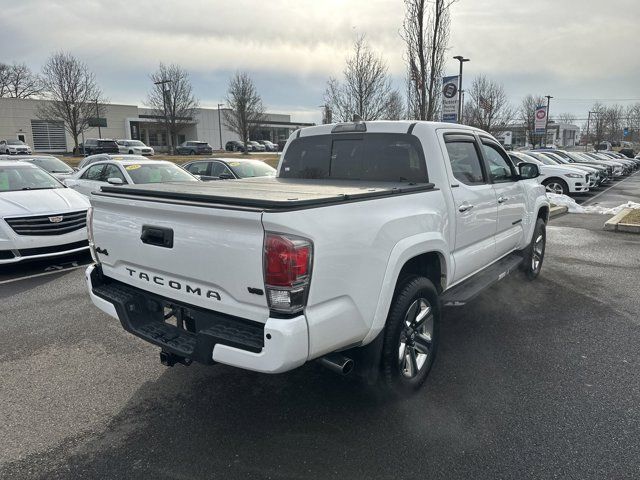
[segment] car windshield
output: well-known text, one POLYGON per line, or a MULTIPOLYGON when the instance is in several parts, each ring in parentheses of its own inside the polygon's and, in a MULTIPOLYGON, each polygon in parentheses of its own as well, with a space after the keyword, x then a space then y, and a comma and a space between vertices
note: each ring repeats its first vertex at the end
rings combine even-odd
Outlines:
POLYGON ((140 146, 144 147, 145 145, 143 142, 135 140, 133 140, 127 142, 127 146, 140 146))
POLYGON ((147 163, 143 164, 131 164, 124 167, 131 178, 134 184, 139 184, 160 183, 178 181, 198 181, 195 177, 188 173, 183 169, 173 164, 167 163, 147 163))
POLYGON ((50 175, 41 169, 30 165, 13 165, 11 166, 0 166, 0 192, 5 192, 29 190, 51 189, 64 188, 63 185, 50 175))
POLYGON ((98 145, 103 146, 117 146, 116 142, 112 140, 99 140, 98 143, 98 145))
POLYGON ((527 154, 518 152, 514 155, 521 161, 532 163, 537 164, 535 165, 540 165, 544 164, 543 162, 532 156, 527 154))
POLYGON ((63 162, 57 158, 53 157, 36 157, 25 160, 51 173, 73 173, 73 169, 63 162))
POLYGON ((535 152, 529 152, 526 154, 538 160, 544 164, 547 165, 557 165, 559 162, 552 159, 541 153, 535 152))
POLYGON ((270 176, 275 176, 277 170, 261 161, 244 161, 242 162, 228 162, 228 165, 239 178, 246 178, 270 176))
POLYGON ((8 140, 7 143, 9 145, 25 145, 24 142, 23 142, 19 140, 8 140))

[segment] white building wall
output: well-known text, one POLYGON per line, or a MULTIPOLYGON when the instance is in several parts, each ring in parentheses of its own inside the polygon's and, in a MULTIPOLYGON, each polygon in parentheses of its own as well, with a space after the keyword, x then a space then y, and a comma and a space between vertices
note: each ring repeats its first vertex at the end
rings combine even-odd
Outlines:
POLYGON ((212 146, 214 150, 219 149, 223 149, 226 142, 240 139, 238 135, 227 128, 224 121, 224 110, 218 111, 218 109, 211 109, 199 108, 195 114, 196 124, 196 132, 197 138, 187 140, 193 140, 206 141, 212 146), (220 120, 221 125, 222 145, 220 141, 220 120))
MULTIPOLYGON (((46 100, 0 98, 0 139, 15 138, 20 134, 25 136, 26 144, 33 145, 33 140, 31 120, 38 120, 38 110, 40 105, 44 104, 46 100)), ((107 128, 100 128, 102 138, 127 138, 125 118, 134 117, 138 115, 138 106, 110 104, 106 106, 107 128)), ((98 138, 98 128, 91 128, 84 132, 84 138, 98 138)), ((66 144, 68 152, 74 148, 74 142, 72 136, 66 131, 66 144)), ((82 141, 81 136, 78 141, 82 141)))

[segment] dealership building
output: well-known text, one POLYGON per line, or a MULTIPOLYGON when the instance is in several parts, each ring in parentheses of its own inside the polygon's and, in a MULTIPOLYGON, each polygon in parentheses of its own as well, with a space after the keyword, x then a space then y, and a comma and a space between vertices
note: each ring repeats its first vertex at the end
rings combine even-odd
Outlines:
MULTIPOLYGON (((0 98, 0 139, 19 139, 32 146, 35 152, 68 152, 73 150, 74 144, 73 138, 65 129, 62 121, 41 120, 38 114, 42 104, 48 100, 28 99, 0 98)), ((135 105, 107 104, 102 118, 90 119, 90 125, 94 125, 83 133, 84 138, 136 139, 142 141, 160 152, 167 148, 167 137, 162 115, 158 116, 153 110, 135 105)), ((177 139, 178 143, 190 140, 206 141, 215 149, 222 149, 229 140, 240 140, 239 136, 224 126, 224 109, 196 108, 193 117, 183 119, 183 125, 177 139)), ((263 122, 254 128, 251 140, 269 140, 275 142, 287 139, 291 133, 299 128, 313 124, 291 121, 290 115, 265 113, 263 122)))

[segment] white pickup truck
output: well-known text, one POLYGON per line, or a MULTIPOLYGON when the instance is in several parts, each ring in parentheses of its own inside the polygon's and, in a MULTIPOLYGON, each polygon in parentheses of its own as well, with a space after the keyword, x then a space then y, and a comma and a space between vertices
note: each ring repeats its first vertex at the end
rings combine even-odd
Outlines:
POLYGON ((276 177, 223 182, 106 186, 92 196, 88 220, 90 245, 95 262, 85 274, 93 304, 120 321, 127 331, 160 347, 163 364, 220 363, 264 373, 286 372, 315 359, 339 373, 355 372, 372 382, 378 380, 396 390, 411 390, 423 384, 437 351, 441 306, 462 304, 519 266, 530 280, 538 275, 543 261, 549 205, 543 186, 537 184, 538 166, 524 162, 516 169, 498 142, 487 133, 470 127, 442 123, 399 121, 359 122, 308 127, 293 133, 282 154, 276 177))

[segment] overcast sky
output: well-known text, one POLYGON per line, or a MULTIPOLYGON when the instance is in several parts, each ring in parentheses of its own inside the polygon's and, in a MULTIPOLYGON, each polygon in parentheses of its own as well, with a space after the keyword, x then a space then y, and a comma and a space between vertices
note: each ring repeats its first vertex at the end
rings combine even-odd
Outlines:
MULTIPOLYGON (((373 48, 384 57, 398 87, 404 85, 403 43, 398 34, 403 16, 402 0, 154 0, 26 0, 16 1, 4 0, 0 20, 0 62, 25 62, 37 71, 53 50, 66 50, 83 59, 95 73, 101 86, 112 103, 142 104, 150 85, 148 75, 160 62, 180 64, 189 71, 201 106, 214 106, 223 99, 230 74, 238 69, 247 71, 253 76, 269 112, 291 113, 294 120, 319 122, 323 91, 329 75, 339 75, 356 35, 365 33, 373 48)), ((459 0, 452 9, 450 56, 461 54, 471 59, 465 66, 465 84, 480 73, 502 82, 512 102, 517 105, 525 94, 553 95, 551 114, 570 112, 584 118, 595 99, 626 104, 640 101, 640 0, 459 0)), ((457 73, 457 60, 448 60, 445 74, 457 73)))

